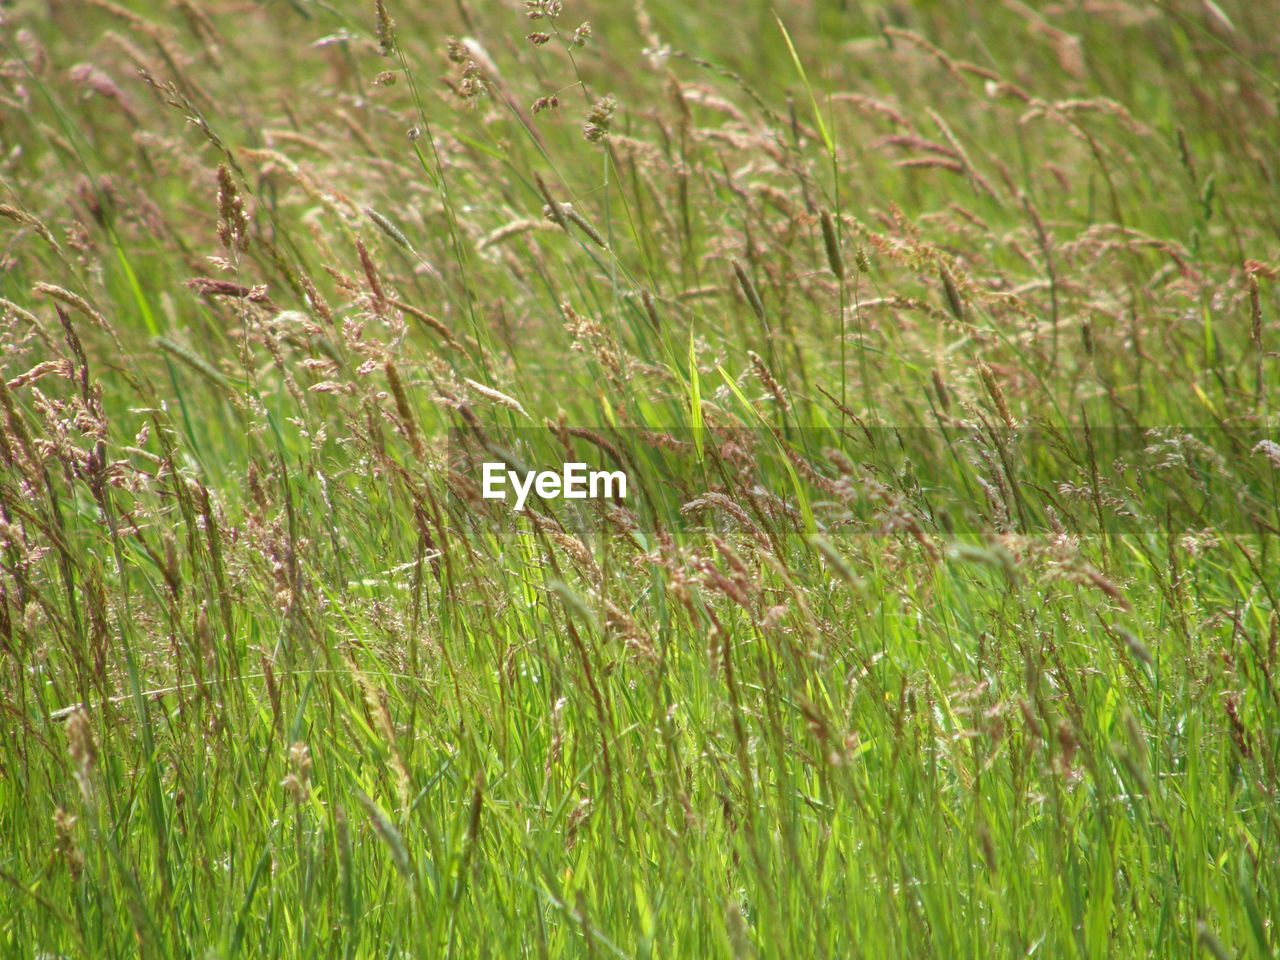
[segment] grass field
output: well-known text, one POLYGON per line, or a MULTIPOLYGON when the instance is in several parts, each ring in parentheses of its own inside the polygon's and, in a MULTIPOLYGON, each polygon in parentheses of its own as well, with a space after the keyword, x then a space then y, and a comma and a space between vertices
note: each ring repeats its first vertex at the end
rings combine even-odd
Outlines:
POLYGON ((1280 605, 1280 189, 1280 11, 1271 0, 850 1, 518 0, 18 0, 4 6, 0 135, 0 948, 2 957, 1154 957, 1273 958, 1280 955, 1280 605), (627 499, 578 505, 536 497, 522 514, 479 494, 482 461, 554 468, 570 460, 627 473, 627 499))

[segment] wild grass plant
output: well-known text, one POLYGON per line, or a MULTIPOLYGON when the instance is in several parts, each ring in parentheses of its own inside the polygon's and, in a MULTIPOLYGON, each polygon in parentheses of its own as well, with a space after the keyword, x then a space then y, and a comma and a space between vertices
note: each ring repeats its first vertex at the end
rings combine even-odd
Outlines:
POLYGON ((453 4, 300 0, 17 0, 2 11, 0 225, 0 955, 18 957, 1276 957, 1280 944, 1278 437, 1280 53, 1275 4, 1235 0, 961 3, 458 0, 453 4), (545 466, 579 460, 628 474, 628 499, 585 506, 538 500, 521 513, 480 495, 479 462, 545 466))

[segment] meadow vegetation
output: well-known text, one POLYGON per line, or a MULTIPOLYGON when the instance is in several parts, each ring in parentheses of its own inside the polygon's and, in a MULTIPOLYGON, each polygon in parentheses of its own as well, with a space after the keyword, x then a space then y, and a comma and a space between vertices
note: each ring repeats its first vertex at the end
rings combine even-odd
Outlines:
POLYGON ((1235 0, 1067 0, 1041 2, 400 0, 15 0, 0 23, 0 948, 5 957, 1275 957, 1280 949, 1279 451, 1273 405, 1280 390, 1280 41, 1274 4, 1235 0), (549 470, 568 460, 628 475, 628 498, 575 510, 533 496, 523 514, 481 496, 480 460, 549 470))

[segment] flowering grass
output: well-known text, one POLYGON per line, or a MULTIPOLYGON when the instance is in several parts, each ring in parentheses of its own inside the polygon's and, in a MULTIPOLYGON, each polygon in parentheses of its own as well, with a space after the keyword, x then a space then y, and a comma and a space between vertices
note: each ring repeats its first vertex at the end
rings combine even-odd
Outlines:
POLYGON ((373 2, 18 1, 3 10, 0 205, 0 955, 19 957, 1275 957, 1280 950, 1280 692, 1278 358, 1280 38, 1269 3, 1193 0, 1065 4, 590 2, 373 2), (547 470, 572 461, 627 475, 628 498, 581 508, 533 496, 522 513, 482 496, 480 462, 547 470))

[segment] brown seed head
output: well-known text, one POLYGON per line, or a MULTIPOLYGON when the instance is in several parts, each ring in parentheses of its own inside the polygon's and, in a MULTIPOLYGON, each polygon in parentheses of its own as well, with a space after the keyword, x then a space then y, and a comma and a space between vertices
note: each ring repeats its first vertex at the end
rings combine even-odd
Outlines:
POLYGON ((233 178, 226 164, 219 164, 217 171, 219 221, 217 225, 218 237, 224 248, 232 252, 243 252, 248 246, 249 219, 233 178))
POLYGON ((610 93, 594 103, 583 126, 583 135, 589 142, 598 142, 608 135, 611 123, 611 118, 617 107, 617 99, 610 93))
POLYGON ((385 0, 375 0, 376 33, 378 42, 380 55, 387 57, 395 51, 395 38, 394 33, 395 25, 386 8, 385 0))

